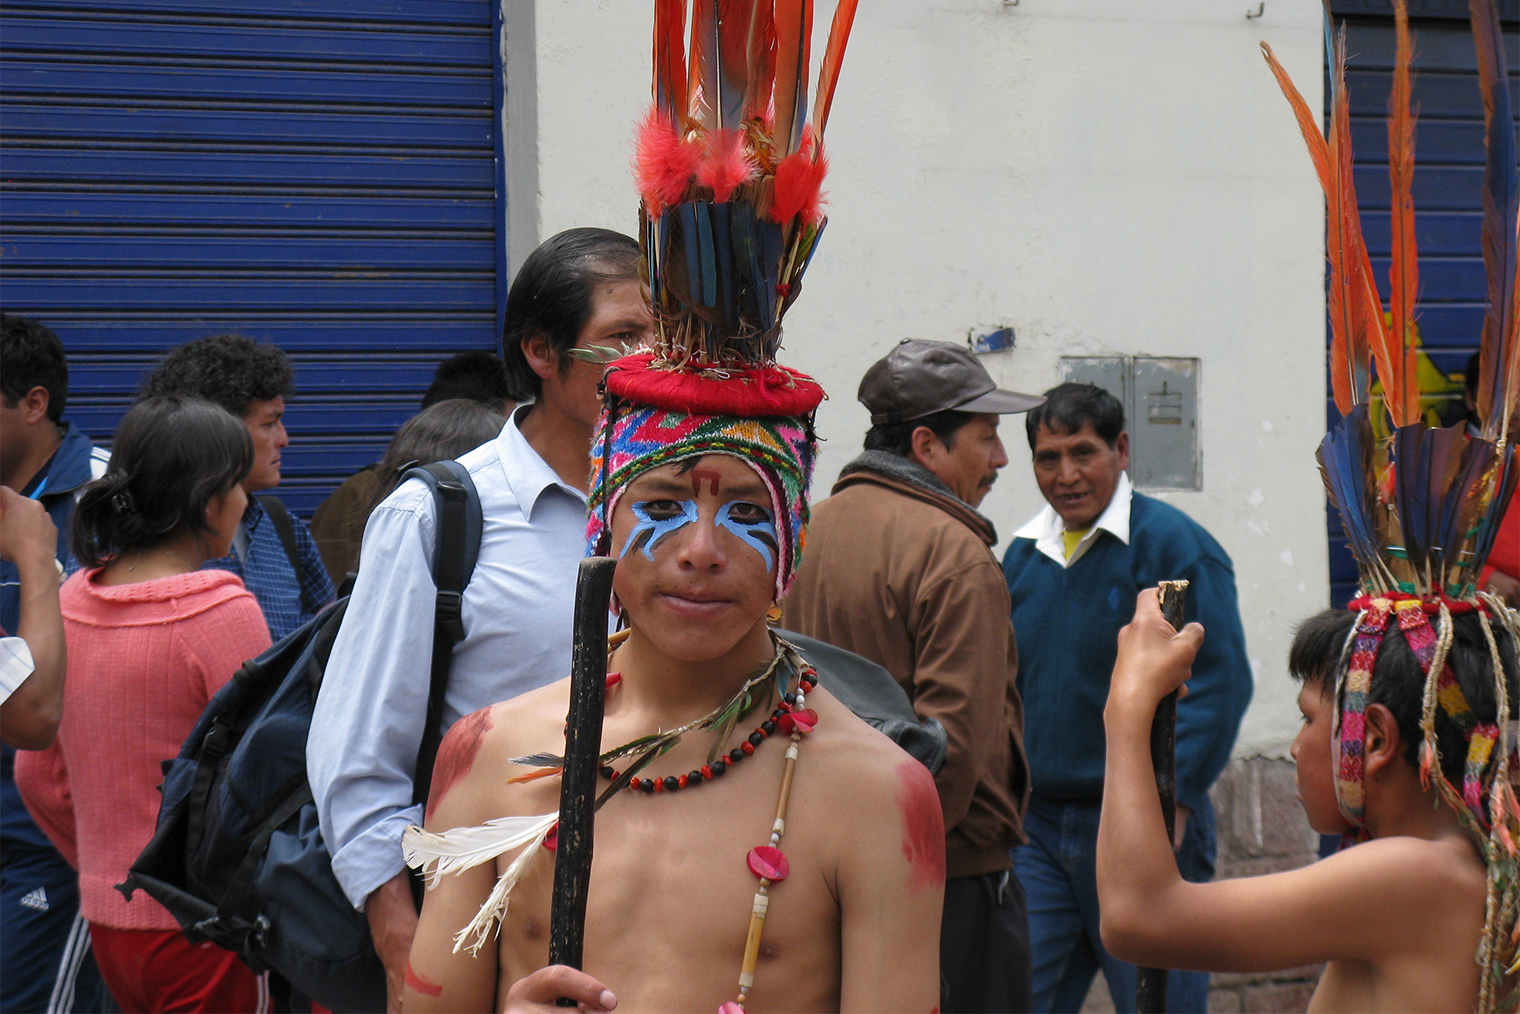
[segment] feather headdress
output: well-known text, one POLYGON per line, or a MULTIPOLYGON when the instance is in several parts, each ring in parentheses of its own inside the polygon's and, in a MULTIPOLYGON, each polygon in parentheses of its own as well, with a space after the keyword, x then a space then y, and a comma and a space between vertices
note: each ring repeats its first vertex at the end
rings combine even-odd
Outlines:
POLYGON ((771 362, 780 343, 781 320, 800 292, 801 279, 824 227, 821 184, 827 171, 823 135, 858 0, 839 0, 819 73, 811 121, 807 116, 813 0, 691 0, 689 46, 685 29, 689 0, 655 0, 653 104, 638 129, 634 169, 642 204, 640 239, 656 322, 658 365, 749 366, 771 362))
POLYGON ((1337 507, 1366 592, 1470 598, 1517 480, 1513 447, 1502 421, 1513 411, 1520 378, 1520 342, 1516 342, 1516 230, 1520 201, 1512 130, 1499 127, 1511 123, 1502 52, 1492 0, 1472 0, 1481 77, 1489 126, 1485 195, 1484 250, 1489 273, 1489 306, 1483 334, 1480 411, 1491 405, 1480 433, 1471 436, 1463 424, 1447 429, 1431 427, 1422 419, 1417 385, 1415 307, 1418 277, 1412 194, 1415 112, 1410 107, 1412 47, 1403 0, 1396 4, 1397 46, 1388 121, 1393 247, 1389 273, 1390 302, 1385 314, 1363 237, 1353 181, 1349 103, 1345 82, 1345 30, 1328 37, 1331 97, 1330 125, 1326 134, 1266 43, 1262 52, 1293 109, 1326 198, 1331 339, 1330 375, 1335 404, 1343 416, 1321 443, 1318 456, 1327 489, 1337 507), (1383 394, 1372 398, 1374 370, 1383 394), (1375 425, 1384 413, 1392 426, 1375 425))
POLYGON ((1494 0, 1469 0, 1487 125, 1483 243, 1489 285, 1478 388, 1481 429, 1430 427, 1421 416, 1416 370, 1415 310, 1418 276, 1412 194, 1415 112, 1411 107, 1411 45, 1405 0, 1395 0, 1396 52, 1387 128, 1392 208, 1392 249, 1385 314, 1364 240, 1353 182, 1345 32, 1327 33, 1331 113, 1326 134, 1265 42, 1262 52, 1293 109, 1327 200, 1331 388, 1342 417, 1324 438, 1316 455, 1359 569, 1362 594, 1352 605, 1361 612, 1336 677, 1332 738, 1338 803, 1349 825, 1364 835, 1365 718, 1383 638, 1397 629, 1420 666, 1424 685, 1420 777, 1484 844, 1488 889, 1484 933, 1476 958, 1482 970, 1478 1010, 1515 1009, 1514 974, 1520 966, 1516 928, 1520 907, 1520 808, 1514 789, 1520 766, 1510 707, 1512 681, 1505 672, 1495 626, 1520 636, 1520 625, 1502 602, 1474 588, 1516 484, 1512 424, 1520 375, 1516 278, 1520 193, 1504 56, 1494 0), (1476 612, 1491 654, 1493 714, 1480 720, 1447 661, 1458 613, 1476 612), (1441 756, 1437 721, 1466 740, 1460 775, 1450 778, 1441 756), (1373 372, 1382 386, 1382 398, 1374 398, 1373 372))

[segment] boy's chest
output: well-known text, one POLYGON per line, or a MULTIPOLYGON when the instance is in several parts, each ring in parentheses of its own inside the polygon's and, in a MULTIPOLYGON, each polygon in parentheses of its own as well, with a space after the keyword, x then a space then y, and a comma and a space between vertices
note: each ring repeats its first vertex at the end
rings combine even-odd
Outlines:
MULTIPOLYGON (((759 881, 746 864, 750 849, 769 842, 780 784, 779 765, 758 764, 731 783, 668 794, 619 794, 599 812, 585 935, 585 969, 618 993, 620 1010, 659 1009, 715 1010, 723 1001, 734 999, 759 881)), ((839 907, 828 854, 830 838, 811 811, 806 784, 798 784, 781 848, 790 866, 786 879, 769 887, 766 918, 749 1009, 825 1009, 837 1005, 840 938, 839 907)), ((503 937, 503 970, 514 979, 546 961, 553 862, 538 862, 515 890, 503 937)))

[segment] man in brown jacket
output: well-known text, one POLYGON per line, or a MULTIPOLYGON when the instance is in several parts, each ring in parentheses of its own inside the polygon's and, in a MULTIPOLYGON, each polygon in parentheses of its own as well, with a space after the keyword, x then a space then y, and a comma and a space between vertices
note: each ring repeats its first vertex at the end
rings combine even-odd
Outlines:
POLYGON ((1044 398, 1000 390, 970 350, 952 343, 906 339, 865 373, 858 396, 872 414, 863 454, 845 467, 829 498, 814 507, 804 562, 783 608, 783 626, 862 655, 884 666, 906 690, 920 719, 937 718, 949 735, 948 758, 936 779, 947 833, 947 879, 941 937, 942 1011, 1028 1011, 1030 1002, 1028 921, 1022 889, 1011 875, 1010 848, 1025 841, 1020 825, 1028 789, 1011 604, 1001 569, 990 549, 997 539, 993 524, 975 510, 1008 460, 997 432, 999 416, 1035 408, 1044 398))

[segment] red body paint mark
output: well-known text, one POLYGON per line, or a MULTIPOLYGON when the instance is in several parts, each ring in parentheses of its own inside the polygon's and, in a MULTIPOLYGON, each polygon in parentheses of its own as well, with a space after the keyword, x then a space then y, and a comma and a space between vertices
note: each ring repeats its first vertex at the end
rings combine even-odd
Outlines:
POLYGON ((936 787, 926 768, 916 760, 907 759, 898 766, 899 784, 897 798, 903 821, 902 851, 910 866, 909 893, 914 894, 926 887, 943 885, 945 878, 945 837, 941 805, 936 787))
POLYGON ((704 479, 709 481, 710 493, 716 496, 720 491, 721 474, 717 471, 710 469, 694 468, 690 473, 694 495, 700 495, 700 489, 701 483, 704 479))
POLYGON ((433 780, 426 808, 425 819, 430 819, 437 805, 445 796, 454 783, 470 771, 485 733, 493 727, 489 706, 462 718, 450 729, 440 745, 435 763, 433 780))
POLYGON ((440 997, 442 990, 442 986, 431 982, 414 970, 409 962, 405 972, 405 984, 420 993, 432 997, 440 997))

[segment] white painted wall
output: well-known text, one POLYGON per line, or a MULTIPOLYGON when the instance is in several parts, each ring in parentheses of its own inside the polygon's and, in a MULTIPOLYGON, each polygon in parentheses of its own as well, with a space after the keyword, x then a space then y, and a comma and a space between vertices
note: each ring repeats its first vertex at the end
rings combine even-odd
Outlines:
MULTIPOLYGON (((860 7, 829 127, 830 225, 787 325, 784 361, 814 374, 833 395, 820 412, 819 496, 858 449, 868 421, 853 393, 865 368, 904 336, 962 341, 972 326, 1013 324, 1019 346, 985 360, 1002 385, 1035 392, 1057 383, 1061 355, 1119 354, 1199 357, 1200 404, 1204 489, 1163 496, 1208 527, 1235 560, 1244 623, 1258 686, 1236 753, 1284 756, 1298 721, 1284 664, 1292 624, 1327 603, 1324 497, 1312 455, 1324 427, 1323 204, 1291 115, 1257 49, 1268 40, 1315 109, 1321 104, 1321 9, 1317 0, 1268 0, 1263 18, 1246 19, 1246 0, 1002 0, 866 0, 860 7)), ((648 101, 651 4, 644 0, 502 0, 530 12, 536 121, 509 123, 509 158, 533 161, 510 193, 513 266, 542 238, 570 226, 597 225, 633 232, 637 205, 627 164, 633 125, 648 101)), ((1005 539, 1043 504, 1030 473, 1020 419, 1004 425, 1012 463, 983 507, 1005 539)), ((521 32, 507 62, 524 68, 521 32)), ((821 37, 833 7, 820 0, 821 37)))

